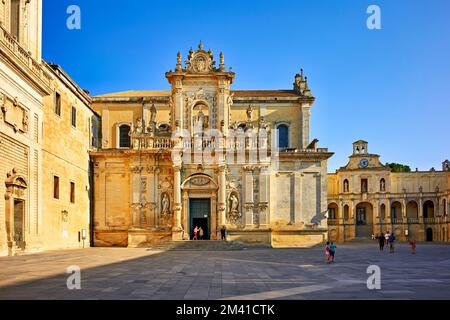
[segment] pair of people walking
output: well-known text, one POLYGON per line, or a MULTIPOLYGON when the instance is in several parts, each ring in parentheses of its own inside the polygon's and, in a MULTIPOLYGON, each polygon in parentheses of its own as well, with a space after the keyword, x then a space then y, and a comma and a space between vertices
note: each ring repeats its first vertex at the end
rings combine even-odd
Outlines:
POLYGON ((197 226, 196 226, 193 231, 193 240, 203 240, 204 238, 204 232, 202 228, 197 226))
POLYGON ((335 257, 336 245, 333 243, 335 242, 327 242, 325 247, 326 255, 327 262, 334 262, 335 257))
POLYGON ((386 234, 381 233, 378 237, 379 247, 380 251, 384 251, 384 247, 385 245, 389 245, 389 247, 390 253, 394 253, 394 243, 396 239, 393 233, 391 233, 388 230, 386 234))

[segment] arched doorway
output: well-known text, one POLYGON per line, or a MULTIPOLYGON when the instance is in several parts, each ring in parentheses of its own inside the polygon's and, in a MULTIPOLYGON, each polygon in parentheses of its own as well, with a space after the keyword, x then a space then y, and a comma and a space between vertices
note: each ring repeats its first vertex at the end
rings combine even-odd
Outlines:
POLYGON ((432 228, 427 228, 426 231, 426 241, 430 242, 433 241, 433 232, 432 228))
POLYGON ((359 203, 356 207, 356 237, 361 237, 366 238, 370 237, 373 232, 373 205, 367 202, 362 202, 364 203, 359 203))
POLYGON ((426 218, 434 218, 434 205, 433 201, 429 200, 428 200, 424 202, 423 207, 423 217, 426 218))

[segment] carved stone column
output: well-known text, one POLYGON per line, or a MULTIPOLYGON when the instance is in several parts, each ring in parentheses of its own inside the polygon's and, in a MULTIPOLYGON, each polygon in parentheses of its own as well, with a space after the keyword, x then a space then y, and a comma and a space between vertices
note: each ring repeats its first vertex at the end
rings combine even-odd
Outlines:
POLYGON ((253 167, 251 166, 244 166, 244 197, 245 201, 244 205, 245 213, 245 228, 253 228, 253 210, 254 206, 253 191, 253 167))
POLYGON ((180 79, 175 80, 175 84, 173 92, 173 106, 171 111, 172 115, 172 130, 176 130, 176 124, 178 124, 180 129, 181 128, 185 128, 184 117, 184 101, 182 91, 182 83, 180 79))
POLYGON ((219 195, 218 199, 219 199, 218 203, 219 217, 219 222, 220 226, 225 225, 226 223, 226 175, 225 177, 226 170, 226 166, 224 165, 220 165, 219 168, 219 195))
POLYGON ((268 171, 267 167, 261 167, 259 180, 260 184, 259 191, 259 206, 258 204, 259 213, 260 227, 265 228, 269 227, 269 218, 268 209, 270 194, 270 175, 268 171))
POLYGON ((174 218, 172 232, 172 240, 182 240, 181 216, 182 209, 181 196, 181 174, 180 170, 182 165, 173 165, 174 171, 174 218))

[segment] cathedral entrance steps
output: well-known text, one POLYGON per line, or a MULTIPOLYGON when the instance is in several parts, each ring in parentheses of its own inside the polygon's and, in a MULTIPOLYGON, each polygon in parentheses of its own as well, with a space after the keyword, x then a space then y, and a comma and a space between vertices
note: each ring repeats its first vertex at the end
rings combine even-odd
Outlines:
POLYGON ((148 246, 149 250, 156 250, 167 251, 171 250, 202 251, 221 251, 240 250, 244 250, 249 247, 253 247, 253 245, 249 245, 238 242, 232 241, 210 240, 180 240, 176 241, 170 241, 158 244, 149 244, 148 246))

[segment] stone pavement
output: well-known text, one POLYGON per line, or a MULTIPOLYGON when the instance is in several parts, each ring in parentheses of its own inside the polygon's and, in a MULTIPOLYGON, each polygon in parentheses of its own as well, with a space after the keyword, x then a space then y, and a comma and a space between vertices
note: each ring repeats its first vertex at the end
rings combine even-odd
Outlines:
POLYGON ((323 248, 299 249, 252 249, 235 251, 150 251, 144 248, 95 248, 55 251, 22 256, 0 258, 0 299, 196 299, 395 299, 450 299, 450 246, 443 244, 419 244, 417 254, 412 256, 408 244, 397 244, 396 253, 379 252, 376 243, 370 244, 347 244, 338 246, 335 264, 326 264, 323 248), (75 264, 81 268, 81 290, 68 290, 66 284, 67 279, 66 268, 75 264), (368 290, 365 283, 370 275, 366 273, 368 265, 378 265, 381 269, 381 290, 368 290))

